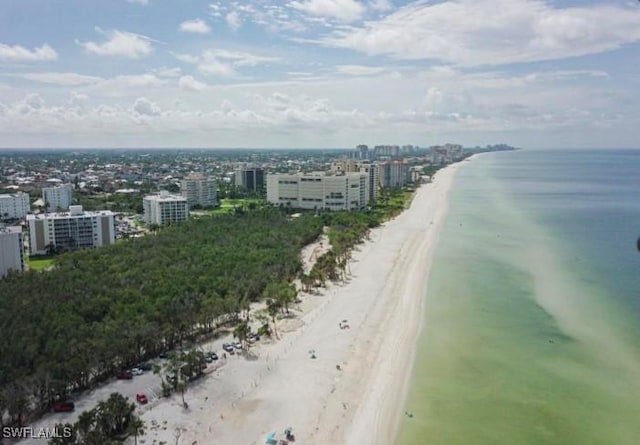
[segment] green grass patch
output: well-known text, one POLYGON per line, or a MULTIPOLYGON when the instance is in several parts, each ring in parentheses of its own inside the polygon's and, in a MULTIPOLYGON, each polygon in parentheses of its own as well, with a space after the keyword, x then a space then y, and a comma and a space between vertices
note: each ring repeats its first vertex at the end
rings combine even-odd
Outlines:
POLYGON ((27 262, 30 270, 39 271, 46 269, 54 265, 54 257, 34 257, 33 259, 29 258, 27 262))

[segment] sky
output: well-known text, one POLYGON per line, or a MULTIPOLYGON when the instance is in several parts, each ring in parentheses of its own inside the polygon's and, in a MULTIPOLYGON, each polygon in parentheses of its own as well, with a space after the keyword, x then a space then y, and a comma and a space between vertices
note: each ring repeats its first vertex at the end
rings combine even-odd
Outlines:
POLYGON ((472 146, 501 142, 525 148, 640 148, 640 1, 457 0, 439 1, 367 0, 3 0, 0 9, 0 148, 156 147, 239 148, 349 148, 361 143, 429 146, 449 142, 472 146))

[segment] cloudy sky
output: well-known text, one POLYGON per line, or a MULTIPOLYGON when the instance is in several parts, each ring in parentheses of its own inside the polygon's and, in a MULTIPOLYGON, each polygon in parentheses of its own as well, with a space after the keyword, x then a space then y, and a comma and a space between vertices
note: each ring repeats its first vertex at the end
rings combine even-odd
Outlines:
POLYGON ((490 0, 409 1, 400 0, 1 0, 0 17, 0 147, 351 147, 359 143, 378 144, 387 143, 429 145, 451 141, 470 145, 504 142, 524 147, 640 147, 640 2, 633 0, 590 1, 490 0))

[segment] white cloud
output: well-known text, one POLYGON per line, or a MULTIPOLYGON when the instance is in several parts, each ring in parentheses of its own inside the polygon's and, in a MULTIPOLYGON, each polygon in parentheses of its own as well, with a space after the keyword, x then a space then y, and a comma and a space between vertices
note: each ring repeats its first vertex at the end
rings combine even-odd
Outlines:
POLYGON ((363 4, 356 0, 306 0, 300 1, 296 0, 288 3, 289 6, 293 8, 314 16, 333 18, 346 22, 351 22, 360 19, 365 12, 366 8, 363 4))
POLYGON ((178 54, 172 53, 173 56, 178 60, 185 63, 194 64, 198 62, 199 60, 198 56, 191 55, 187 54, 178 54))
POLYGON ((212 59, 198 64, 198 70, 202 73, 208 75, 212 75, 228 77, 234 76, 237 74, 234 68, 230 63, 226 63, 216 59, 212 59))
POLYGON ((493 65, 557 59, 597 53, 618 48, 625 44, 640 41, 640 9, 635 5, 595 5, 579 7, 560 8, 539 0, 451 0, 434 4, 421 1, 410 4, 379 20, 365 23, 362 27, 339 30, 320 40, 325 45, 351 49, 371 55, 388 55, 402 60, 434 59, 465 66, 493 65))
POLYGON ((17 62, 33 62, 52 61, 57 60, 58 56, 57 52, 47 44, 45 44, 39 47, 35 47, 31 50, 22 46, 16 45, 12 46, 0 43, 0 61, 17 62))
POLYGON ((126 0, 130 3, 135 3, 143 5, 147 5, 149 4, 149 0, 126 0))
POLYGON ((263 56, 245 52, 220 49, 214 50, 205 50, 198 56, 187 54, 174 54, 174 57, 183 62, 197 65, 198 70, 203 74, 224 76, 229 77, 237 74, 236 68, 245 67, 251 67, 272 62, 276 62, 280 60, 279 58, 267 56, 263 56))
POLYGON ((218 59, 230 61, 235 66, 255 66, 261 64, 265 64, 281 60, 277 57, 263 56, 245 52, 224 50, 208 50, 203 53, 203 57, 205 60, 210 59, 218 59))
POLYGON ((64 86, 76 86, 94 84, 102 81, 102 77, 90 76, 69 72, 46 72, 42 73, 26 73, 17 75, 15 76, 34 81, 64 86))
POLYGON ((80 45, 84 47, 87 52, 102 56, 114 56, 135 59, 141 58, 150 55, 153 51, 153 46, 150 39, 145 36, 129 32, 116 30, 105 32, 97 28, 97 31, 107 37, 106 41, 100 43, 91 41, 87 42, 76 42, 80 45))
POLYGON ((390 0, 371 0, 369 3, 369 7, 374 10, 382 12, 387 11, 391 9, 393 9, 393 5, 390 0))
POLYGON ((198 18, 193 20, 188 20, 181 23, 179 29, 184 32, 194 33, 199 34, 205 34, 210 33, 211 29, 207 23, 203 20, 198 18))
POLYGON ((40 109, 44 107, 45 103, 44 99, 38 94, 37 93, 33 93, 26 96, 23 101, 24 104, 33 109, 40 109))
POLYGON ((69 106, 74 107, 81 107, 85 105, 89 100, 90 98, 91 97, 83 93, 79 93, 74 91, 72 91, 69 98, 68 102, 69 106))
POLYGON ((198 81, 191 76, 187 75, 188 76, 183 76, 179 79, 178 84, 179 88, 186 91, 194 92, 198 92, 203 91, 207 89, 207 85, 205 83, 198 81))
POLYGON ((156 116, 160 115, 162 111, 158 105, 152 101, 144 97, 140 97, 135 100, 132 110, 139 115, 148 116, 156 116))
POLYGON ((104 96, 119 97, 129 97, 133 91, 147 90, 151 90, 155 91, 160 88, 166 85, 168 81, 159 78, 154 74, 149 73, 138 75, 128 75, 116 76, 111 78, 107 78, 100 82, 86 86, 87 91, 104 96))
POLYGON ((365 76, 379 74, 386 71, 386 68, 382 67, 369 66, 359 65, 341 65, 336 67, 337 71, 340 73, 355 76, 365 76))
POLYGON ((169 67, 163 67, 152 70, 152 72, 161 77, 167 77, 171 78, 176 77, 180 77, 182 73, 182 69, 179 67, 167 68, 169 67))
POLYGON ((228 25, 231 29, 235 30, 239 29, 242 25, 242 20, 238 12, 234 11, 232 11, 226 15, 226 21, 228 25))

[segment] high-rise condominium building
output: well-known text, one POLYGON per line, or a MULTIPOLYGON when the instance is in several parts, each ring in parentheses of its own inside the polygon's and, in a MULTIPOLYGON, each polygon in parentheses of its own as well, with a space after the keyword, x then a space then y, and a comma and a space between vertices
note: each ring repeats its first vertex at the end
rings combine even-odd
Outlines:
POLYGON ((351 159, 342 159, 332 163, 331 171, 338 174, 343 173, 367 173, 369 180, 368 189, 369 197, 369 201, 375 201, 378 197, 378 192, 380 185, 379 172, 379 168, 378 164, 367 161, 362 161, 351 159))
POLYGON ((99 247, 115 243, 116 236, 114 212, 108 211, 84 212, 81 205, 71 205, 68 212, 62 212, 32 215, 27 215, 27 220, 29 231, 29 237, 30 255, 37 255, 47 254, 51 247, 58 249, 71 250, 99 247))
POLYGON ((43 198, 47 212, 55 212, 63 210, 68 210, 72 202, 72 188, 69 184, 56 187, 50 187, 42 189, 43 198))
POLYGON ((4 277, 10 270, 14 270, 20 272, 24 271, 24 255, 22 231, 21 227, 0 227, 0 278, 4 277))
POLYGON ((204 208, 213 207, 217 204, 216 193, 217 184, 215 180, 208 175, 196 174, 191 174, 181 181, 181 195, 187 199, 189 207, 200 206, 204 208))
POLYGON ((0 220, 17 219, 24 218, 29 213, 30 209, 29 195, 27 193, 19 192, 14 194, 0 194, 0 220))
POLYGON ((356 146, 356 148, 354 154, 354 158, 360 160, 369 160, 370 156, 368 146, 363 144, 356 146))
POLYGON ((267 200, 271 203, 300 209, 359 210, 365 209, 369 201, 368 178, 367 173, 351 173, 332 175, 328 175, 323 172, 309 174, 276 174, 267 176, 267 200))
POLYGON ((410 179, 409 166, 401 161, 389 161, 380 164, 380 173, 379 178, 381 187, 403 187, 407 185, 410 179))
POLYGON ((179 195, 175 195, 171 194, 167 191, 162 191, 156 195, 150 195, 143 198, 144 215, 144 219, 147 224, 152 224, 163 225, 182 222, 188 220, 189 208, 187 198, 179 195))
POLYGON ((264 169, 251 164, 245 164, 238 166, 235 172, 235 182, 236 186, 244 188, 251 192, 258 193, 264 190, 265 178, 264 169))

